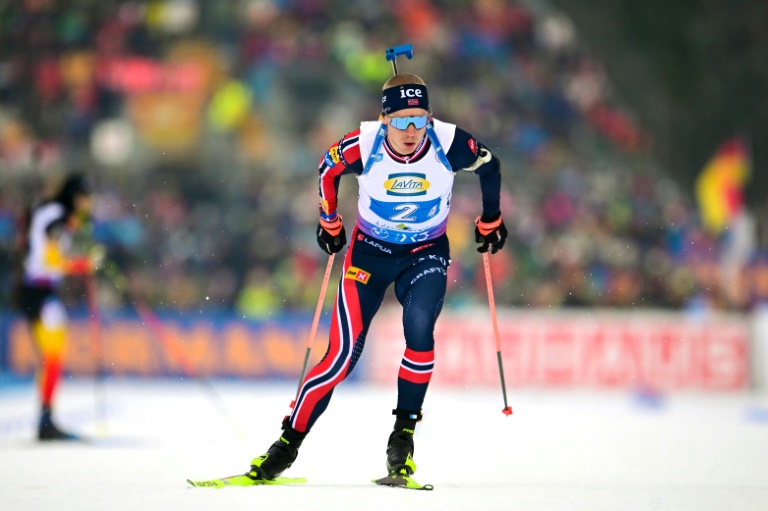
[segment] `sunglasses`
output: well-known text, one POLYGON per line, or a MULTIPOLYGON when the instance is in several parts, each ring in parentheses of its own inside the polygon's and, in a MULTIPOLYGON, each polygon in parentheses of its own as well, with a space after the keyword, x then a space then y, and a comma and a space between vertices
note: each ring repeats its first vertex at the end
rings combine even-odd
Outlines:
POLYGON ((425 116, 416 116, 396 117, 392 117, 389 124, 393 127, 399 130, 405 131, 411 123, 413 124, 415 129, 419 130, 423 128, 427 125, 428 121, 428 116, 424 115, 425 116))

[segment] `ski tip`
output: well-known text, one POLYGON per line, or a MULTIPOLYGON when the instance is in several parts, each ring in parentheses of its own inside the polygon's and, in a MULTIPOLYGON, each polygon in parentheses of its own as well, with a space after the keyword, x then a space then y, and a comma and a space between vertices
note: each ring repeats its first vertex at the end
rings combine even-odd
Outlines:
POLYGON ((378 485, 400 488, 431 491, 435 488, 430 484, 425 484, 423 485, 417 482, 411 477, 398 474, 391 474, 379 479, 373 479, 372 482, 378 485))
POLYGON ((222 488, 227 487, 271 485, 294 485, 303 484, 308 481, 302 477, 279 477, 272 479, 253 479, 247 475, 238 475, 215 479, 198 481, 194 481, 190 479, 185 480, 192 486, 198 488, 222 488))

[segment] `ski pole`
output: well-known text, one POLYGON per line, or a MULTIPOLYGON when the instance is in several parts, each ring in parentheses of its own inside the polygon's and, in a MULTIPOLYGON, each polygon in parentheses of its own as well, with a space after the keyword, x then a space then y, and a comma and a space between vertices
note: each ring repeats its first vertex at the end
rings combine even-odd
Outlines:
POLYGON ((209 379, 197 374, 192 364, 184 353, 181 345, 168 332, 157 315, 143 301, 135 299, 134 307, 142 320, 148 327, 156 339, 160 341, 165 349, 179 364, 183 372, 189 377, 201 383, 214 406, 227 421, 239 437, 246 438, 245 433, 231 416, 227 410, 221 397, 209 379))
POLYGON ((511 406, 508 405, 505 381, 501 353, 501 345, 493 290, 491 272, 488 252, 483 252, 483 259, 489 303, 495 338, 497 359, 500 377, 504 403, 503 413, 508 416, 513 413, 511 406))
POLYGON ((160 342, 166 353, 178 363, 182 371, 186 376, 200 382, 211 402, 223 418, 227 420, 238 436, 242 438, 246 437, 245 433, 228 412, 219 394, 209 379, 199 375, 185 354, 183 348, 177 340, 169 334, 159 317, 145 302, 129 290, 128 279, 119 270, 114 263, 105 264, 105 272, 112 280, 116 288, 123 294, 133 299, 133 307, 144 324, 150 331, 155 339, 160 342))
POLYGON ((101 328, 101 321, 98 302, 98 293, 96 279, 94 273, 89 273, 85 277, 86 298, 89 318, 88 325, 94 355, 95 385, 95 395, 98 413, 102 424, 106 430, 106 411, 104 393, 104 385, 103 340, 101 328))
POLYGON ((308 339, 302 368, 299 380, 295 399, 291 402, 290 407, 293 408, 298 399, 302 384, 305 376, 312 347, 316 334, 327 288, 334 260, 335 254, 331 254, 328 259, 321 287, 320 293, 308 339))
POLYGON ((161 344, 165 350, 179 365, 183 373, 189 377, 195 377, 195 371, 175 339, 174 339, 167 334, 161 320, 143 300, 137 298, 136 293, 131 292, 128 280, 116 267, 115 263, 109 263, 104 267, 105 274, 109 276, 117 289, 126 297, 130 297, 133 302, 133 307, 144 324, 161 344))

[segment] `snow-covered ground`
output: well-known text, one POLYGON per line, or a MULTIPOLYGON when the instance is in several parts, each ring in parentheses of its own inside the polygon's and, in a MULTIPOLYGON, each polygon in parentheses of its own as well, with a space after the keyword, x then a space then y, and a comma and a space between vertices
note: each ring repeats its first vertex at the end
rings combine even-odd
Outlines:
POLYGON ((616 393, 510 391, 509 398, 515 414, 506 418, 500 390, 462 391, 431 388, 416 436, 417 481, 435 484, 434 492, 421 492, 375 486, 369 481, 384 474, 385 443, 393 421, 394 391, 343 383, 336 391, 329 408, 305 442, 297 462, 284 475, 307 477, 308 483, 298 487, 190 488, 185 479, 204 479, 246 472, 251 458, 261 453, 278 437, 280 425, 296 387, 292 384, 214 382, 213 388, 193 381, 109 381, 98 388, 89 380, 65 381, 59 396, 60 424, 96 438, 92 444, 47 445, 34 442, 32 428, 36 407, 32 385, 0 386, 0 511, 105 510, 330 510, 614 510, 768 510, 768 398, 752 394, 712 396, 689 394, 659 398, 616 393))

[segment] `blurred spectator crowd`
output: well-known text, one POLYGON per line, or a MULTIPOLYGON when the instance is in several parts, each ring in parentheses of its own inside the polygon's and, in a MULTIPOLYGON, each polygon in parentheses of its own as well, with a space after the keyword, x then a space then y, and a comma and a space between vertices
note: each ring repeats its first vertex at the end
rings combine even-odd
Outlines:
MULTIPOLYGON (((313 309, 327 258, 315 245, 317 210, 317 162, 331 144, 366 120, 377 119, 381 85, 393 72, 383 56, 387 46, 413 43, 414 59, 398 61, 399 69, 422 75, 429 87, 435 116, 469 130, 501 157, 503 178, 502 212, 511 234, 506 249, 492 257, 497 302, 514 307, 608 307, 746 311, 768 299, 768 258, 762 245, 732 272, 723 268, 727 241, 702 229, 690 190, 681 189, 650 158, 651 140, 617 97, 602 66, 581 46, 570 20, 541 2, 501 0, 232 0, 80 1, 22 0, 0 7, 0 289, 7 304, 15 256, 18 220, 26 207, 71 170, 87 171, 97 183, 94 235, 151 306, 184 310, 221 309, 257 319, 287 309, 313 309)), ((473 220, 480 210, 480 193, 475 176, 458 175, 449 228, 452 250, 447 307, 458 307, 486 301, 481 259, 474 249, 473 220)), ((341 182, 341 213, 350 222, 355 217, 356 185, 350 176, 341 182)), ((122 298, 104 276, 101 296, 106 305, 120 307, 122 298)))

